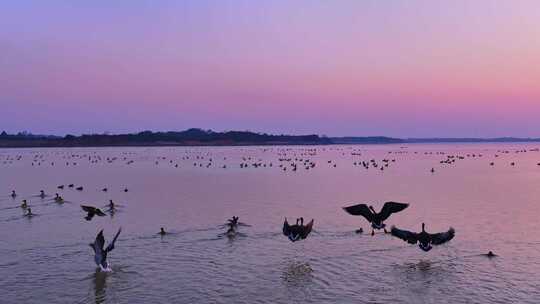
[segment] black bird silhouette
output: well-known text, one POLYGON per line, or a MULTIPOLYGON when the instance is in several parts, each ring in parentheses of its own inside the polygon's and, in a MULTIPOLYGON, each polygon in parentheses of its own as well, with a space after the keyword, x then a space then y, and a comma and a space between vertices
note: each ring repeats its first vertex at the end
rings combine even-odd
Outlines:
POLYGON ((61 185, 56 188, 58 189, 64 189, 64 185, 61 185))
POLYGON ((77 187, 76 190, 81 191, 83 190, 83 187, 81 186, 79 187, 77 187))
POLYGON ((378 213, 374 210, 373 206, 369 206, 369 207, 365 204, 360 204, 343 208, 346 212, 352 215, 358 216, 362 216, 368 220, 371 224, 372 228, 372 235, 374 235, 374 229, 384 229, 385 233, 387 233, 385 228, 386 226, 383 222, 393 213, 399 212, 403 210, 409 206, 409 204, 396 202, 386 202, 380 212, 378 213))
POLYGON ((454 238, 455 234, 455 230, 450 227, 448 231, 439 233, 430 234, 425 231, 425 225, 426 224, 422 223, 422 232, 418 233, 408 231, 399 229, 394 226, 392 227, 391 232, 392 235, 401 239, 411 244, 418 244, 421 249, 426 252, 432 249, 432 245, 439 245, 447 242, 454 238))
POLYGON ((95 263, 100 267, 102 271, 110 271, 109 265, 107 261, 107 257, 108 253, 112 251, 115 247, 114 246, 117 239, 122 229, 120 228, 113 239, 105 249, 104 248, 105 243, 105 239, 103 235, 103 230, 100 231, 96 237, 95 242, 88 245, 94 250, 95 257, 95 263))
POLYGON ((285 219, 283 227, 283 234, 288 237, 290 241, 294 242, 307 238, 307 237, 312 230, 313 224, 314 224, 314 220, 312 219, 308 224, 304 226, 303 223, 303 218, 301 217, 296 220, 296 224, 294 225, 289 225, 286 218, 285 219))
POLYGON ((87 216, 84 218, 88 221, 89 221, 96 215, 101 216, 105 216, 107 215, 98 208, 91 206, 89 206, 81 205, 81 207, 86 213, 87 211, 87 216))

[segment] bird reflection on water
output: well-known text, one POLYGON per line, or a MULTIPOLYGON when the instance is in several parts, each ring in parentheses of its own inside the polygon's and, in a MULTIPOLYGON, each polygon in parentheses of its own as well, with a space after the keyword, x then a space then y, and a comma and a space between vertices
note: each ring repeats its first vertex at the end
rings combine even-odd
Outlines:
POLYGON ((94 274, 94 280, 93 278, 94 287, 94 291, 95 303, 97 304, 104 303, 106 299, 106 286, 107 288, 106 282, 108 274, 107 272, 103 272, 98 268, 97 268, 94 274))

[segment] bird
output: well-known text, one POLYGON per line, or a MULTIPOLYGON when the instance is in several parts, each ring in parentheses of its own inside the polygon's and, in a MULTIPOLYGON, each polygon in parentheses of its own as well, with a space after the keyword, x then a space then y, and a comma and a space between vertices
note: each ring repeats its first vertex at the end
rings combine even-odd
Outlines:
POLYGON ((110 266, 107 260, 108 253, 112 251, 115 247, 114 246, 117 239, 121 231, 121 227, 114 237, 112 242, 110 242, 108 246, 104 249, 105 241, 103 234, 103 230, 100 231, 96 237, 95 242, 88 245, 94 250, 95 257, 94 257, 96 265, 98 265, 102 271, 110 271, 110 266))
POLYGON ((23 209, 27 209, 28 207, 27 200, 25 199, 26 200, 22 200, 22 203, 20 207, 23 209))
POLYGON ((59 203, 63 203, 64 201, 64 200, 61 196, 60 197, 58 193, 55 193, 55 199, 54 197, 55 202, 59 203))
POLYGON ((68 186, 69 188, 73 188, 74 186, 74 184, 69 184, 68 186))
POLYGON ((109 190, 107 188, 103 188, 102 190, 103 192, 107 192, 109 190))
POLYGON ((12 190, 11 197, 14 198, 17 196, 16 192, 14 191, 16 190, 12 190))
POLYGON ((422 232, 418 233, 408 231, 399 229, 394 226, 392 227, 391 232, 392 235, 401 239, 411 244, 415 244, 418 243, 420 249, 426 252, 431 250, 433 245, 440 245, 449 241, 454 238, 455 234, 455 230, 450 227, 448 231, 439 233, 430 234, 425 231, 425 223, 422 223, 422 232))
POLYGON ((26 214, 23 216, 30 217, 34 216, 34 214, 32 212, 31 208, 28 207, 26 210, 27 210, 26 214))
POLYGON ((60 185, 56 188, 62 190, 64 189, 64 185, 60 185))
POLYGON ((489 258, 493 258, 497 256, 496 254, 495 254, 491 251, 490 251, 486 254, 482 254, 485 256, 489 258))
POLYGON ((87 216, 84 218, 88 221, 90 221, 95 215, 102 216, 106 216, 106 214, 98 208, 91 206, 89 206, 81 205, 81 207, 86 213, 87 211, 87 216))
POLYGON ((234 227, 238 226, 239 222, 238 223, 239 217, 235 216, 233 216, 230 220, 229 218, 227 225, 232 226, 236 226, 234 227))
POLYGON ((114 212, 116 211, 116 207, 114 202, 111 200, 109 200, 109 205, 108 203, 109 210, 110 212, 114 212))
POLYGON ((352 215, 358 216, 362 216, 368 220, 371 224, 372 228, 372 235, 374 235, 374 229, 384 229, 385 233, 387 233, 385 228, 386 226, 383 222, 393 213, 399 212, 407 208, 410 204, 395 202, 386 202, 380 212, 378 213, 374 210, 373 206, 369 206, 369 207, 365 204, 360 204, 343 208, 346 212, 352 215))
POLYGON ((160 234, 162 236, 167 234, 167 233, 162 226, 160 229, 160 232, 157 234, 160 234))
POLYGON ((286 218, 285 218, 283 226, 283 234, 288 237, 290 241, 295 242, 304 239, 306 239, 309 234, 312 230, 314 222, 313 218, 307 225, 303 226, 303 217, 297 219, 295 225, 289 225, 286 218))
POLYGON ((80 186, 76 188, 76 190, 81 191, 84 189, 82 188, 84 187, 80 186))
POLYGON ((45 196, 44 190, 40 190, 40 192, 39 197, 43 199, 44 197, 45 199, 46 194, 45 196))

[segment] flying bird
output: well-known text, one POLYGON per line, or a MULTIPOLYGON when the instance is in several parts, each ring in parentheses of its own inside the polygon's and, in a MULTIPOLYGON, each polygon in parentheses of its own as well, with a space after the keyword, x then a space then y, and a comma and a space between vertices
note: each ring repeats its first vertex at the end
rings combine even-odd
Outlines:
POLYGON ((289 225, 286 218, 285 219, 283 227, 283 234, 288 237, 290 241, 294 242, 307 238, 307 237, 312 230, 314 222, 313 218, 308 224, 304 226, 303 223, 303 219, 302 217, 298 219, 297 219, 295 225, 289 225))
POLYGON ((401 239, 411 244, 418 244, 421 249, 426 252, 432 249, 432 245, 440 245, 445 243, 449 241, 454 238, 455 234, 455 230, 452 228, 445 232, 430 234, 425 231, 425 225, 426 224, 422 223, 422 232, 418 233, 408 231, 399 229, 394 226, 392 227, 391 232, 392 235, 401 239))
POLYGON ((102 271, 110 271, 109 263, 107 261, 107 257, 108 253, 112 251, 115 247, 114 246, 117 239, 121 231, 121 227, 114 237, 112 242, 110 242, 108 246, 104 249, 105 241, 103 234, 103 230, 100 231, 96 237, 95 242, 88 245, 94 250, 95 256, 95 263, 99 266, 102 271))
POLYGON ((87 211, 87 216, 84 218, 88 221, 90 221, 95 215, 102 216, 106 216, 106 214, 98 208, 91 206, 89 206, 81 205, 81 207, 86 213, 87 211))
POLYGON ((372 229, 372 235, 374 235, 374 229, 384 229, 385 233, 387 233, 385 226, 384 221, 389 218, 392 213, 396 213, 401 211, 408 207, 410 204, 395 202, 386 202, 380 212, 378 213, 374 210, 373 206, 369 206, 369 207, 365 204, 360 204, 343 208, 346 212, 352 215, 358 216, 362 216, 371 223, 372 229))

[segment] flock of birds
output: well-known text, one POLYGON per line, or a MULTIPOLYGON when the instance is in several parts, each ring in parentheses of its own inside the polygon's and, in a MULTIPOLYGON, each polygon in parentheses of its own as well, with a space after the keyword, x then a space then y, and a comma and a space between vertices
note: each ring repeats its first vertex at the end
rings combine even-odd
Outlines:
MULTIPOLYGON (((371 235, 375 235, 375 230, 379 230, 383 229, 385 233, 389 233, 393 236, 403 240, 411 244, 418 244, 419 248, 424 251, 430 251, 434 245, 441 245, 453 239, 455 235, 455 231, 452 227, 448 231, 437 233, 430 233, 426 232, 424 223, 422 223, 422 230, 418 232, 409 231, 392 226, 390 232, 387 231, 385 221, 394 213, 401 212, 407 208, 410 204, 395 202, 386 202, 378 213, 373 207, 365 204, 359 204, 342 208, 346 212, 355 216, 363 216, 371 225, 371 235)), ((121 232, 121 227, 115 235, 110 243, 105 247, 105 238, 101 229, 93 242, 89 244, 94 253, 94 261, 101 271, 112 271, 106 257, 115 248, 115 244, 121 232)), ((304 225, 304 217, 296 218, 295 224, 290 225, 286 217, 283 224, 282 232, 291 242, 295 242, 306 239, 313 229, 314 223, 314 219, 304 225)), ((81 208, 85 215, 84 219, 89 222, 96 216, 102 217, 107 215, 107 212, 112 215, 116 212, 117 208, 115 203, 110 199, 105 212, 98 207, 87 205, 81 205, 81 208)), ((224 235, 230 238, 235 237, 238 233, 239 226, 250 226, 239 221, 239 217, 234 216, 224 224, 227 229, 224 235)), ((26 199, 24 199, 20 206, 25 212, 24 217, 34 217, 26 199)), ((65 200, 56 192, 54 200, 57 203, 62 204, 65 200)), ((158 234, 162 236, 168 234, 162 226, 158 234)), ((43 199, 47 196, 44 191, 40 190, 39 197, 43 199)), ((14 189, 9 195, 14 199, 18 196, 14 189)), ((76 187, 71 184, 67 186, 82 191, 84 187, 76 187)), ((361 228, 355 231, 357 233, 363 233, 363 229, 361 228)), ((59 185, 57 189, 63 189, 65 185, 59 185)), ((495 255, 490 251, 487 255, 491 257, 495 255)), ((102 191, 106 191, 105 187, 102 191)))
MULTIPOLYGON (((311 170, 324 163, 330 168, 337 168, 337 163, 333 160, 327 160, 321 161, 319 153, 329 151, 351 156, 353 166, 368 169, 372 168, 383 171, 397 160, 392 157, 387 157, 380 160, 370 159, 361 159, 363 153, 357 148, 295 148, 287 148, 261 148, 263 153, 270 152, 277 152, 277 165, 270 161, 250 155, 242 156, 238 165, 240 169, 253 168, 278 168, 283 171, 311 170)), ((386 202, 378 213, 372 206, 361 204, 345 207, 344 211, 352 215, 364 217, 371 225, 371 235, 381 229, 395 237, 412 244, 417 244, 422 251, 430 251, 434 245, 440 245, 446 243, 454 238, 456 231, 452 228, 444 232, 434 233, 428 233, 425 229, 425 223, 421 223, 421 232, 409 231, 392 226, 389 232, 384 223, 392 214, 405 210, 409 205, 397 202, 386 202)), ((122 156, 102 157, 94 152, 78 154, 74 153, 54 152, 61 155, 64 160, 66 166, 77 166, 82 161, 86 161, 91 164, 105 163, 110 164, 118 162, 126 165, 130 165, 139 160, 135 152, 123 152, 122 156)), ((186 163, 191 162, 193 167, 200 168, 207 168, 214 167, 226 169, 228 164, 216 162, 220 160, 227 161, 227 157, 202 153, 198 152, 188 152, 178 160, 169 159, 161 156, 154 158, 155 165, 166 163, 178 169, 180 160, 186 163)), ((94 242, 89 245, 93 249, 96 264, 105 271, 110 269, 106 256, 115 248, 115 244, 121 232, 120 228, 106 248, 102 229, 97 235, 94 242)), ((481 153, 457 154, 447 154, 443 152, 420 152, 401 149, 387 152, 390 156, 406 154, 417 154, 421 153, 444 158, 438 162, 441 166, 452 165, 467 158, 479 159, 485 156, 481 153)), ((306 224, 301 216, 292 226, 285 217, 282 229, 283 233, 290 241, 294 242, 306 239, 313 229, 314 223, 313 219, 306 224)), ((80 205, 85 214, 84 219, 90 221, 96 216, 105 216, 108 212, 111 216, 117 211, 117 205, 110 199, 106 211, 102 210, 98 207, 87 205, 80 205)), ((225 235, 231 237, 237 235, 239 227, 246 224, 241 223, 238 217, 234 216, 225 223, 226 229, 225 235)), ((40 166, 45 163, 55 167, 55 161, 47 161, 46 154, 42 153, 35 153, 31 158, 31 166, 40 166)), ((9 165, 24 159, 22 154, 14 156, 8 155, 0 155, 0 164, 9 165)), ((502 150, 497 150, 493 156, 497 158, 503 155, 513 153, 540 152, 540 149, 521 149, 516 151, 502 150)), ((25 212, 24 217, 35 216, 28 202, 25 198, 20 206, 25 212)), ((56 188, 61 191, 66 187, 79 191, 83 191, 85 187, 71 185, 60 185, 56 188)), ((64 198, 56 192, 53 201, 59 204, 64 204, 64 198)), ((163 235, 168 234, 162 226, 158 234, 163 235)), ((46 197, 45 191, 41 190, 39 195, 42 199, 46 197)), ((10 195, 14 199, 18 196, 14 189, 10 195)), ((490 257, 496 256, 490 251, 486 255, 490 257)), ((493 167, 496 163, 492 161, 488 164, 493 167)), ((517 163, 513 161, 509 164, 514 167, 517 163)), ((363 229, 359 228, 356 232, 363 233, 363 229)), ((104 188, 100 191, 107 192, 109 188, 104 188)), ((435 168, 431 168, 430 172, 435 173, 435 168)), ((123 192, 129 192, 126 187, 123 192)))
MULTIPOLYGON (((383 229, 385 233, 388 233, 384 221, 388 219, 391 214, 399 212, 407 208, 408 204, 396 202, 386 202, 383 206, 380 212, 376 212, 374 208, 365 204, 359 204, 342 208, 346 212, 355 216, 363 216, 371 225, 372 230, 371 235, 374 235, 374 229, 378 230, 383 229)), ((421 232, 413 232, 405 230, 392 226, 390 234, 411 244, 418 244, 419 248, 424 251, 430 251, 434 245, 441 245, 453 239, 455 235, 455 230, 450 227, 448 231, 437 233, 429 233, 425 231, 425 223, 422 223, 422 228, 421 232)), ((306 238, 313 229, 314 220, 313 219, 306 225, 304 225, 304 218, 298 218, 295 225, 290 225, 286 218, 283 227, 283 234, 288 237, 290 241, 295 242, 306 238)), ((355 233, 362 233, 363 229, 358 229, 355 233)), ((487 255, 494 255, 491 251, 487 255)))

